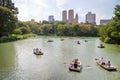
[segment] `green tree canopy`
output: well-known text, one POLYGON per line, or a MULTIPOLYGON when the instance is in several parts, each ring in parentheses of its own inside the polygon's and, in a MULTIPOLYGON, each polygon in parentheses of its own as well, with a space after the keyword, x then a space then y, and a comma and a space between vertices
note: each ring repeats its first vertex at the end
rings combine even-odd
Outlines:
POLYGON ((10 0, 0 0, 0 6, 4 7, 8 7, 6 8, 10 9, 10 12, 11 10, 13 14, 18 14, 18 8, 15 7, 13 2, 10 0))
POLYGON ((0 6, 0 37, 3 36, 5 36, 9 34, 15 29, 16 25, 17 18, 16 18, 10 10, 11 9, 9 9, 5 7, 0 6))
POLYGON ((114 12, 115 16, 113 19, 116 21, 120 21, 120 5, 116 5, 115 10, 114 12))
POLYGON ((107 43, 120 44, 120 5, 116 5, 114 13, 116 15, 113 17, 113 21, 109 23, 105 26, 102 28, 101 28, 100 32, 101 40, 107 43))

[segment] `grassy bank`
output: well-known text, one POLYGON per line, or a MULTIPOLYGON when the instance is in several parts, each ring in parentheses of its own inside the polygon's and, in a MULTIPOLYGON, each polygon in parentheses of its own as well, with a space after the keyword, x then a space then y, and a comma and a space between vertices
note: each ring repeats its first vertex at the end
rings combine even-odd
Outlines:
POLYGON ((26 39, 31 37, 35 37, 37 35, 35 34, 30 34, 20 35, 12 34, 10 35, 9 36, 9 37, 0 38, 0 43, 7 42, 9 42, 19 40, 26 39))

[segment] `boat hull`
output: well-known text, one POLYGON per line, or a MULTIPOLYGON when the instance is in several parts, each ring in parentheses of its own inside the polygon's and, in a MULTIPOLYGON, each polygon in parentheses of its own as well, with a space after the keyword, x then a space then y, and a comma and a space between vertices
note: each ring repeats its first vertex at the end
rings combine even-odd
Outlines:
POLYGON ((70 72, 71 71, 80 72, 81 68, 81 67, 74 68, 74 66, 73 66, 69 67, 70 72))
POLYGON ((105 48, 105 46, 98 46, 98 48, 105 48))
POLYGON ((117 69, 113 66, 111 65, 109 68, 106 64, 102 65, 99 61, 95 62, 101 67, 108 71, 116 71, 117 69))
POLYGON ((34 52, 34 54, 38 55, 42 55, 44 54, 40 52, 36 53, 38 52, 34 52))
POLYGON ((77 68, 74 68, 74 62, 73 64, 74 60, 70 65, 69 70, 71 71, 80 72, 81 70, 81 62, 79 61, 77 68))

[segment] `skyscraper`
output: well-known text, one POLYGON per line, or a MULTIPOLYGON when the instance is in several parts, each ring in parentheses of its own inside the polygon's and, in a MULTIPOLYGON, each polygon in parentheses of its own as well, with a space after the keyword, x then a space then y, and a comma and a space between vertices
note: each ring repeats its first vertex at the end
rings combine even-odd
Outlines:
POLYGON ((76 14, 75 18, 74 23, 79 23, 78 21, 79 17, 78 19, 78 14, 76 14))
POLYGON ((52 16, 51 14, 48 18, 48 21, 51 23, 55 21, 54 18, 53 14, 52 16))
POLYGON ((74 22, 74 24, 78 23, 78 14, 75 15, 75 19, 74 16, 74 11, 75 10, 71 9, 68 11, 68 15, 67 16, 67 11, 66 10, 62 11, 62 21, 63 21, 69 24, 73 24, 74 22))
POLYGON ((93 13, 89 12, 86 14, 86 23, 89 24, 96 24, 96 14, 91 14, 93 13))
POLYGON ((62 21, 66 22, 67 24, 67 11, 65 9, 62 13, 62 21))
POLYGON ((68 23, 73 23, 74 21, 74 12, 72 8, 70 11, 69 9, 68 16, 68 23))

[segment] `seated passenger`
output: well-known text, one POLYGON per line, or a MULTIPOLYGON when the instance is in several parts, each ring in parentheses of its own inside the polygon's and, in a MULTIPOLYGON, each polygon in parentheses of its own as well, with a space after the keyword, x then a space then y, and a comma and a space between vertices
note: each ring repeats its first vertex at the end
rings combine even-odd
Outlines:
POLYGON ((78 59, 75 59, 74 64, 74 68, 77 68, 78 64, 78 59))
POLYGON ((39 53, 42 53, 41 50, 42 49, 39 49, 39 53))
POLYGON ((105 65, 105 61, 103 60, 103 56, 100 60, 101 65, 105 65))
POLYGON ((109 60, 107 65, 108 65, 109 68, 111 65, 110 61, 109 60))
POLYGON ((37 54, 39 51, 39 49, 37 47, 36 50, 37 54))

